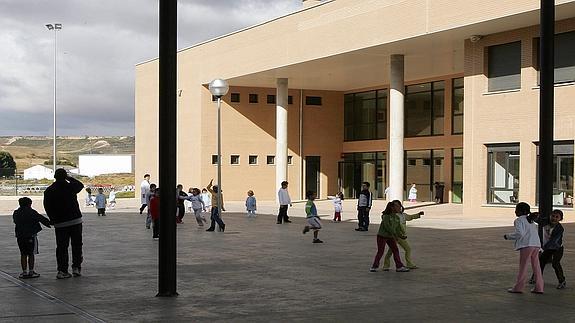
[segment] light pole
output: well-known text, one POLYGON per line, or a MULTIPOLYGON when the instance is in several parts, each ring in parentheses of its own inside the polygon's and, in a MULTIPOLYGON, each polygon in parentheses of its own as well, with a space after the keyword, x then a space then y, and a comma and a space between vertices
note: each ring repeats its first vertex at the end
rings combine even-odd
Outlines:
POLYGON ((53 100, 54 98, 53 105, 53 172, 55 173, 57 165, 56 146, 56 114, 57 100, 56 102, 57 94, 56 90, 57 88, 57 31, 62 29, 62 24, 58 23, 48 24, 46 26, 49 31, 54 31, 54 71, 53 94, 53 100))
POLYGON ((217 142, 218 148, 217 156, 218 154, 217 167, 217 178, 218 192, 217 192, 218 210, 219 216, 221 216, 222 208, 222 201, 221 194, 222 190, 221 181, 221 97, 227 94, 229 87, 228 83, 224 80, 220 79, 216 79, 209 83, 209 89, 212 95, 217 98, 217 142))

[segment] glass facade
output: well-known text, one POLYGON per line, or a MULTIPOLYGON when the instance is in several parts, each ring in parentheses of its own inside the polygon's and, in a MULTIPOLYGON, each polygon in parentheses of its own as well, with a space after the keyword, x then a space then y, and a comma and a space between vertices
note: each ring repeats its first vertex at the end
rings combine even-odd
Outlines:
POLYGON ((440 149, 436 150, 421 150, 405 151, 405 192, 408 193, 413 184, 416 184, 417 194, 417 202, 421 201, 425 202, 434 200, 433 183, 438 182, 444 185, 444 150, 440 149))
POLYGON ((463 148, 452 149, 452 203, 463 203, 463 148))
POLYGON ((462 78, 452 79, 452 134, 463 134, 464 126, 464 79, 462 78))
POLYGON ((445 81, 435 82, 406 86, 405 105, 405 137, 412 137, 438 135, 444 134, 444 114, 445 92, 445 81))
POLYGON ((514 145, 496 146, 487 146, 488 156, 488 181, 487 203, 494 204, 516 204, 518 201, 519 186, 520 152, 519 143, 514 145))
POLYGON ((343 159, 339 164, 339 186, 345 197, 352 198, 356 198, 361 189, 361 182, 370 182, 370 188, 373 193, 374 198, 383 198, 385 188, 387 184, 387 177, 386 152, 368 152, 364 153, 345 153, 343 159))
MULTIPOLYGON (((553 206, 564 206, 573 207, 573 185, 574 163, 574 144, 572 140, 568 142, 556 143, 554 145, 553 168, 553 206)), ((538 192, 539 184, 539 147, 537 147, 537 202, 539 198, 538 192)))
MULTIPOLYGON (((575 55, 572 54, 575 52, 575 31, 561 33, 555 35, 554 66, 554 82, 556 83, 575 82, 575 55)), ((533 62, 539 72, 539 38, 534 39, 534 60, 533 62)))
POLYGON ((387 90, 376 90, 358 93, 346 94, 344 100, 344 123, 345 127, 344 132, 344 140, 349 141, 366 140, 385 139, 387 135, 387 90))

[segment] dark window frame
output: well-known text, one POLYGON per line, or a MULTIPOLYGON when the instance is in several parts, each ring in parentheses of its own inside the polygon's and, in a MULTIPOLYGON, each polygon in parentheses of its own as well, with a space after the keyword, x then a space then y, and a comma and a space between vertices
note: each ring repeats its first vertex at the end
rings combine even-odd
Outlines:
POLYGON ((234 92, 233 91, 230 95, 230 101, 233 103, 240 103, 241 96, 240 93, 234 92))
POLYGON ((388 88, 346 94, 347 98, 351 97, 351 118, 344 117, 344 128, 351 128, 352 133, 348 138, 344 132, 344 141, 350 142, 351 141, 378 140, 387 139, 388 125, 387 123, 388 119, 388 88), (355 120, 360 107, 356 105, 357 101, 356 96, 364 94, 374 92, 374 98, 370 99, 364 99, 363 101, 375 100, 375 107, 372 118, 374 122, 359 122, 355 120), (375 133, 373 137, 361 138, 356 133, 358 128, 362 126, 370 126, 370 125, 374 127, 375 133), (383 116, 383 120, 377 121, 380 114, 383 116), (380 101, 385 101, 385 106, 380 106, 380 101), (383 126, 380 132, 379 125, 383 126))
POLYGON ((457 113, 455 107, 455 90, 464 89, 464 85, 462 81, 461 85, 456 86, 456 81, 460 80, 464 81, 464 77, 460 77, 462 78, 456 78, 452 79, 452 102, 451 100, 452 106, 452 111, 451 130, 453 135, 460 135, 464 133, 464 121, 463 119, 462 121, 461 132, 459 132, 455 131, 455 117, 458 116, 462 116, 462 120, 464 116, 465 97, 463 95, 463 110, 461 113, 457 113))
POLYGON ((444 125, 441 133, 435 133, 435 117, 443 117, 443 124, 445 124, 445 110, 446 80, 438 80, 434 81, 416 84, 412 84, 405 87, 405 100, 407 104, 408 94, 419 94, 424 93, 429 94, 430 110, 428 116, 429 117, 430 133, 429 134, 409 135, 408 128, 408 113, 407 106, 404 110, 404 134, 405 138, 429 137, 440 136, 445 136, 445 129, 444 125), (436 115, 436 105, 434 99, 436 92, 443 92, 443 107, 441 115, 436 115), (429 83, 429 90, 415 91, 409 92, 409 88, 417 86, 427 85, 429 83), (436 88, 439 83, 443 83, 442 88, 436 88))
POLYGON ((255 104, 259 103, 259 95, 254 93, 250 93, 248 98, 248 102, 251 104, 255 104))

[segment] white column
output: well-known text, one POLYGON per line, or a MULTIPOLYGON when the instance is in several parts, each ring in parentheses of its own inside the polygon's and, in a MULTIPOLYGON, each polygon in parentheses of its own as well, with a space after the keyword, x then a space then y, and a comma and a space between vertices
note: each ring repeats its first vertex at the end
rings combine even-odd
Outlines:
POLYGON ((276 188, 279 188, 281 182, 287 180, 288 133, 288 78, 278 78, 277 81, 276 108, 276 154, 275 158, 276 170, 276 188))
POLYGON ((404 94, 405 90, 404 79, 404 55, 391 55, 390 70, 390 141, 389 152, 389 176, 390 190, 388 195, 390 200, 403 200, 404 180, 404 94))

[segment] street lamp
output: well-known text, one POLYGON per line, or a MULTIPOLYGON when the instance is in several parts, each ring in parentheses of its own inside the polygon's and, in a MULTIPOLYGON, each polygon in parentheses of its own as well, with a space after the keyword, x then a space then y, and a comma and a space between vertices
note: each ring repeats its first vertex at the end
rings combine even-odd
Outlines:
POLYGON ((56 34, 57 36, 57 31, 62 29, 62 24, 58 23, 53 24, 47 24, 46 26, 49 31, 54 31, 54 73, 53 92, 53 96, 54 100, 53 105, 53 171, 55 174, 57 164, 56 147, 56 107, 57 103, 56 102, 57 72, 57 39, 56 34))
POLYGON ((222 201, 221 194, 222 190, 221 181, 221 97, 227 94, 229 87, 228 83, 224 80, 220 79, 216 79, 209 83, 209 90, 213 96, 217 98, 217 125, 218 123, 217 132, 218 157, 217 164, 217 180, 218 190, 217 194, 218 208, 218 215, 221 216, 222 208, 222 201))

